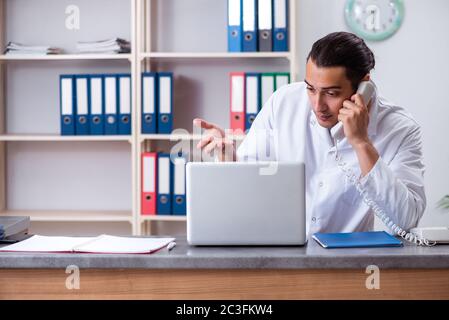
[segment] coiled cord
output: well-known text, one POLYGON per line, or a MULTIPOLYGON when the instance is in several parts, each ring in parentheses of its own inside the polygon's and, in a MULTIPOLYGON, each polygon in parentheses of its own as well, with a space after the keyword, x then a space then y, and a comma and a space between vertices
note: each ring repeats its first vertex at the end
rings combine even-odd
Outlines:
POLYGON ((368 195, 366 191, 362 186, 358 178, 342 159, 342 158, 338 151, 336 139, 334 137, 334 144, 336 149, 335 154, 335 159, 338 165, 352 184, 354 185, 361 196, 366 205, 373 210, 377 217, 392 231, 403 239, 416 245, 423 246, 432 246, 436 245, 436 241, 431 241, 427 239, 406 231, 392 221, 383 210, 383 209, 378 206, 376 202, 371 199, 368 195))

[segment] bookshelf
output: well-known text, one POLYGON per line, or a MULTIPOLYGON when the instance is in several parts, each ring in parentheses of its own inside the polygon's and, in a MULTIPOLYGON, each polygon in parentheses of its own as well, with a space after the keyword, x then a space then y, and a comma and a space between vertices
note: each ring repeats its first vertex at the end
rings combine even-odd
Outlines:
MULTIPOLYGON (((137 13, 136 17, 137 31, 137 75, 144 71, 174 71, 175 81, 174 115, 182 114, 181 118, 187 121, 174 122, 174 128, 182 128, 192 133, 191 121, 196 117, 201 117, 216 123, 225 128, 229 127, 228 78, 230 71, 247 70, 268 72, 277 71, 288 71, 291 75, 291 81, 297 81, 298 69, 296 35, 296 0, 289 0, 289 52, 227 52, 227 0, 212 3, 202 0, 173 1, 149 0, 137 0, 137 13), (206 112, 211 99, 207 97, 198 98, 201 94, 218 88, 226 88, 219 99, 226 101, 220 104, 221 115, 209 118, 206 112), (204 90, 197 90, 188 82, 197 82, 204 86, 204 90), (221 76, 209 78, 200 76, 210 71, 221 76), (195 19, 195 12, 208 12, 208 15, 202 14, 200 19, 195 19), (172 14, 174 19, 162 19, 163 14, 172 14), (211 45, 198 42, 195 37, 207 40, 211 45), (219 84, 215 87, 204 85, 215 81, 219 84), (183 108, 198 111, 181 113, 183 108), (200 21, 208 27, 203 29, 196 21, 200 21), (273 63, 273 69, 265 68, 268 63, 273 63), (189 87, 194 92, 189 99, 189 87), (177 18, 179 23, 169 23, 177 18), (178 94, 186 99, 176 99, 178 94), (196 100, 201 101, 199 108, 196 100), (161 35, 162 27, 165 32, 161 35), (192 96, 198 95, 195 100, 192 96)), ((157 135, 141 134, 140 113, 137 113, 137 154, 146 151, 157 151, 162 143, 164 151, 169 151, 173 141, 189 141, 191 152, 200 136, 195 134, 187 134, 157 135)), ((152 222, 186 221, 184 216, 138 216, 136 221, 139 234, 151 234, 152 222)), ((141 104, 141 86, 138 82, 136 95, 139 111, 141 104)), ((243 136, 228 136, 238 142, 242 142, 243 136)), ((139 156, 136 167, 139 177, 141 165, 139 156)), ((138 196, 136 205, 139 213, 141 204, 138 196)), ((140 195, 140 184, 137 191, 140 195)))
MULTIPOLYGON (((292 81, 298 81, 298 66, 296 32, 296 0, 289 0, 289 52, 227 53, 227 0, 74 0, 72 4, 80 6, 82 21, 88 25, 76 32, 64 30, 64 26, 59 31, 46 22, 64 18, 65 3, 57 0, 0 0, 0 43, 3 51, 7 41, 30 43, 41 42, 69 49, 64 54, 41 56, 17 55, 0 55, 0 215, 29 215, 33 222, 65 222, 69 229, 72 222, 122 222, 129 226, 129 233, 135 235, 152 234, 152 223, 185 222, 185 216, 141 216, 140 211, 140 197, 141 151, 169 151, 170 147, 181 141, 193 147, 201 137, 192 130, 193 117, 201 117, 225 127, 229 126, 229 71, 290 72, 292 81), (132 134, 128 136, 59 136, 59 95, 56 79, 53 85, 35 89, 29 84, 32 79, 43 75, 47 82, 64 73, 115 73, 130 72, 132 79, 132 134), (172 71, 174 75, 174 129, 184 129, 183 133, 163 134, 141 134, 141 87, 140 74, 145 71, 172 71), (132 47, 131 54, 75 54, 73 48, 76 40, 96 40, 117 36, 131 40, 132 47), (18 115, 30 109, 29 101, 16 88, 24 82, 36 96, 35 102, 45 125, 26 126, 30 119, 22 120, 18 115), (30 166, 22 164, 35 158, 44 172, 29 182, 31 186, 40 190, 36 196, 29 190, 25 193, 33 198, 29 201, 20 200, 21 187, 27 189, 27 177, 10 170, 30 170, 30 166), (30 5, 43 8, 42 16, 34 22, 46 25, 47 30, 37 27, 38 39, 31 25, 20 26, 19 21, 29 20, 29 10, 21 10, 30 5), (68 181, 63 178, 63 171, 52 170, 55 159, 72 163, 74 173, 68 175, 68 181), (75 194, 76 188, 70 183, 77 179, 77 188, 86 188, 75 201, 57 190, 66 188, 75 194), (95 189, 103 186, 112 194, 107 196, 95 189), (112 177, 102 171, 104 166, 105 161, 112 177), (50 203, 50 195, 59 199, 56 204, 50 203), (91 168, 85 173, 82 164, 91 168), (103 22, 98 25, 99 16, 103 22)), ((239 143, 244 137, 229 136, 239 143)))
MULTIPOLYGON (((134 160, 135 130, 128 136, 60 136, 59 131, 59 74, 84 73, 131 73, 135 66, 134 47, 130 54, 76 54, 74 48, 75 41, 96 40, 116 36, 132 40, 135 36, 135 0, 98 0, 94 1, 76 0, 72 4, 79 6, 82 20, 80 30, 70 31, 64 27, 66 3, 52 0, 27 1, 19 0, 0 0, 0 45, 3 52, 7 42, 12 41, 34 44, 49 44, 63 48, 66 53, 57 55, 0 55, 0 215, 29 215, 33 223, 62 223, 70 234, 73 223, 120 223, 127 234, 136 234, 134 219, 134 160), (108 27, 96 25, 95 20, 100 15, 108 27), (22 83, 27 94, 21 94, 18 89, 22 83), (112 9, 103 15, 105 5, 112 9), (46 122, 37 126, 38 121, 46 122), (36 95, 35 99, 26 97, 36 95), (108 36, 107 28, 111 29, 108 36), (33 113, 31 109, 39 110, 33 113)), ((136 110, 134 94, 132 96, 132 111, 136 110)))
POLYGON ((56 55, 12 55, 14 56, 6 55, 0 55, 0 61, 51 61, 74 60, 127 60, 131 61, 132 55, 130 54, 68 54, 58 54, 56 55))

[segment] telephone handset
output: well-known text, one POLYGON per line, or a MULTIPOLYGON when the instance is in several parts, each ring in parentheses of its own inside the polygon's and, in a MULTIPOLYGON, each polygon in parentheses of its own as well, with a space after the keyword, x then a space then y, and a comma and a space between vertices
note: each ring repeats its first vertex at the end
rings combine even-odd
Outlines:
MULTIPOLYGON (((338 143, 344 136, 343 127, 343 123, 339 122, 330 130, 331 136, 334 141, 335 149, 335 159, 338 165, 345 174, 346 176, 355 187, 368 207, 372 209, 376 216, 381 219, 384 224, 388 227, 396 234, 405 240, 420 245, 432 246, 436 244, 436 241, 431 241, 417 234, 408 232, 397 226, 383 210, 371 199, 363 188, 358 178, 344 161, 338 151, 338 143)), ((362 81, 358 88, 357 92, 361 95, 366 106, 368 106, 375 91, 375 85, 370 81, 362 81)))
MULTIPOLYGON (((371 99, 375 91, 375 87, 373 83, 370 81, 362 81, 359 86, 357 90, 357 93, 361 95, 364 102, 367 107, 371 101, 371 99)), ((342 122, 338 122, 335 126, 330 129, 330 135, 339 141, 343 139, 344 135, 343 124, 342 122)))

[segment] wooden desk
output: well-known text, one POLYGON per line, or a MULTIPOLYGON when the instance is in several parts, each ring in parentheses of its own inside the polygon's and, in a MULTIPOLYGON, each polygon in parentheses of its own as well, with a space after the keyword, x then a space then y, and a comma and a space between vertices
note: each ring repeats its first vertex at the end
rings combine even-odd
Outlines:
POLYGON ((14 253, 0 253, 0 299, 432 299, 449 299, 449 245, 426 248, 407 245, 402 248, 342 249, 325 250, 312 241, 306 247, 271 247, 267 248, 229 247, 189 247, 183 239, 178 239, 176 248, 169 252, 165 250, 149 255, 46 254, 14 253), (367 289, 366 282, 370 274, 365 272, 368 265, 376 265, 379 269, 380 289, 367 289), (77 265, 80 271, 80 289, 67 289, 66 282, 68 277, 73 277, 73 273, 66 274, 66 266, 77 265))

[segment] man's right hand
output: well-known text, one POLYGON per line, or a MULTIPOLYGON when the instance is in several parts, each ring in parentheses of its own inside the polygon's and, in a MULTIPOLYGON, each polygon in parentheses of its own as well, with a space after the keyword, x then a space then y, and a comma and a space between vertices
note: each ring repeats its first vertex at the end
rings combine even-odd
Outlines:
POLYGON ((213 152, 217 157, 219 161, 236 161, 235 150, 235 145, 234 141, 230 140, 225 137, 225 133, 223 129, 216 125, 199 118, 193 119, 193 125, 199 128, 205 129, 202 135, 202 139, 200 140, 196 147, 202 150, 209 155, 213 152))

